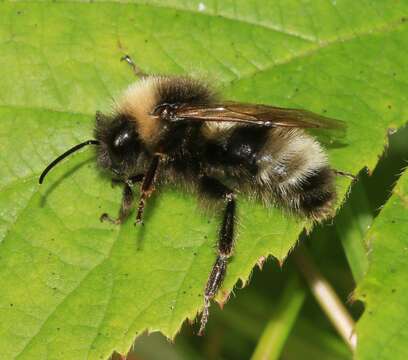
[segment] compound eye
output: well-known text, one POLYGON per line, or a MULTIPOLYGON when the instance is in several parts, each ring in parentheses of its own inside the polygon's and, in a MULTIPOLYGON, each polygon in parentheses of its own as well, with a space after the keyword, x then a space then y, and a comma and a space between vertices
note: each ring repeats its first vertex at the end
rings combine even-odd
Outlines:
POLYGON ((116 149, 118 149, 126 147, 130 142, 131 138, 131 134, 128 131, 118 134, 116 137, 113 144, 116 149))
POLYGON ((112 148, 114 155, 119 158, 123 158, 130 157, 136 153, 139 149, 140 145, 136 134, 134 129, 130 127, 125 127, 127 128, 121 130, 114 138, 112 144, 112 148))

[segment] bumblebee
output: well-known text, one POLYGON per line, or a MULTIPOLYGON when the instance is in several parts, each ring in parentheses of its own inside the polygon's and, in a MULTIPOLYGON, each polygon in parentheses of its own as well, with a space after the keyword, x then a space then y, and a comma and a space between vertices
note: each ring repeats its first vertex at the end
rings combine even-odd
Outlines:
POLYGON ((156 187, 169 183, 182 185, 187 191, 197 194, 208 203, 218 203, 224 206, 218 237, 217 256, 204 290, 204 307, 199 334, 203 333, 209 314, 210 303, 220 288, 225 276, 228 262, 233 250, 236 219, 237 193, 255 197, 267 205, 275 205, 294 215, 320 221, 332 215, 336 194, 334 179, 337 172, 329 166, 326 153, 316 139, 305 131, 306 129, 345 131, 345 124, 304 110, 280 108, 272 106, 222 101, 207 84, 188 77, 146 76, 129 87, 117 101, 111 114, 96 113, 95 139, 76 145, 56 159, 41 174, 39 181, 41 184, 49 170, 65 157, 87 145, 95 145, 99 167, 108 171, 115 180, 123 183, 123 198, 118 217, 114 218, 104 213, 100 219, 119 224, 127 219, 133 207, 133 189, 136 183, 140 183, 140 195, 136 216, 136 223, 141 223, 146 202, 156 187))

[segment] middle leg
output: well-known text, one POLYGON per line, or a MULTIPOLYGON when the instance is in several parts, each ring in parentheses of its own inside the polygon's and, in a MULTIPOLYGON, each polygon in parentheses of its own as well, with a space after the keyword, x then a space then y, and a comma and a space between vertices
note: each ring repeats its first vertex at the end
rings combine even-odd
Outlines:
POLYGON ((144 177, 143 180, 140 191, 140 196, 138 210, 137 212, 135 225, 142 223, 142 220, 146 201, 154 191, 154 182, 155 182, 160 161, 160 155, 154 156, 144 177))
POLYGON ((221 226, 219 233, 218 246, 218 255, 208 279, 205 289, 204 296, 204 308, 201 320, 200 329, 198 334, 202 335, 208 320, 210 303, 217 293, 221 286, 226 273, 228 259, 232 253, 234 242, 234 231, 236 207, 236 202, 234 196, 233 191, 217 180, 206 176, 201 179, 201 188, 202 192, 216 199, 225 201, 226 205, 221 226))

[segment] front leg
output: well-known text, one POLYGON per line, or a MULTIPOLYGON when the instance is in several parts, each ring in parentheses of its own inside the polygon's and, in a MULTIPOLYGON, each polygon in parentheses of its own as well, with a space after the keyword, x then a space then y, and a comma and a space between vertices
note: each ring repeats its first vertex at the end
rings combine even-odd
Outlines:
POLYGON ((204 308, 199 331, 199 335, 203 334, 206 324, 208 320, 210 303, 217 293, 221 286, 226 273, 228 259, 232 253, 234 242, 234 228, 235 222, 236 202, 234 196, 233 191, 215 179, 206 176, 201 179, 201 188, 202 192, 216 199, 225 201, 226 203, 223 219, 219 233, 218 246, 218 255, 208 279, 205 289, 204 296, 204 308))
MULTIPOLYGON (((132 208, 133 200, 133 196, 132 187, 134 183, 139 182, 143 179, 144 175, 140 174, 126 180, 124 183, 123 193, 121 206, 118 217, 116 219, 111 217, 107 213, 103 213, 100 217, 100 221, 107 221, 114 224, 122 224, 126 220, 130 213, 132 208)), ((112 184, 117 184, 122 181, 116 179, 112 180, 112 184)))

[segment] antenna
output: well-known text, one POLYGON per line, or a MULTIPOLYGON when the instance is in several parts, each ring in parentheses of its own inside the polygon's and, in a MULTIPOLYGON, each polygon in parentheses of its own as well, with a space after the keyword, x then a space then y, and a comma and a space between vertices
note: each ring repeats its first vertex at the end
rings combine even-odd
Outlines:
POLYGON ((67 157, 71 154, 77 151, 83 147, 89 145, 98 145, 101 143, 97 140, 88 140, 84 142, 76 145, 62 154, 50 163, 44 170, 40 176, 39 180, 39 184, 42 184, 45 177, 50 170, 57 164, 62 160, 67 157))

